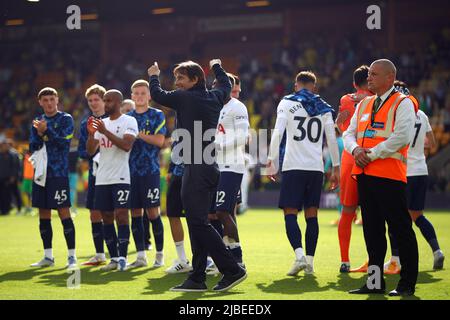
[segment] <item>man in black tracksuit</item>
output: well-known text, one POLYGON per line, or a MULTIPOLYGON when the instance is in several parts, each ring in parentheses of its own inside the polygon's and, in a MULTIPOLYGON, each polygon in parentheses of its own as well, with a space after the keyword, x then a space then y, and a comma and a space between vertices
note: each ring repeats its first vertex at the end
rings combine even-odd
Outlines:
POLYGON ((203 141, 203 135, 208 130, 212 130, 213 137, 217 125, 220 112, 226 99, 230 95, 231 87, 228 77, 222 67, 219 59, 211 60, 210 65, 216 77, 218 85, 214 90, 206 90, 205 75, 202 69, 198 64, 191 61, 184 62, 176 66, 174 71, 176 91, 165 91, 161 89, 158 76, 160 72, 156 62, 147 70, 150 77, 150 86, 151 96, 154 101, 164 106, 174 109, 177 113, 177 128, 189 131, 191 144, 187 150, 183 148, 183 160, 185 167, 182 183, 181 197, 185 209, 193 256, 193 270, 184 283, 171 289, 171 291, 178 291, 187 292, 208 290, 205 284, 206 275, 205 271, 208 252, 223 275, 219 282, 212 290, 217 291, 226 291, 246 279, 246 271, 239 266, 225 246, 220 236, 208 221, 208 213, 215 194, 220 174, 216 163, 209 158, 202 156, 211 148, 206 148, 212 141, 203 141))

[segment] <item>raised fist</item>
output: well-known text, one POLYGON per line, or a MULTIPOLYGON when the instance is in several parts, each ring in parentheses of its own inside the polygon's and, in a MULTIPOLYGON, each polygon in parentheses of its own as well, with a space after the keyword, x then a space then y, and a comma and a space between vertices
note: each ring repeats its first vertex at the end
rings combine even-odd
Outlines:
POLYGON ((221 67, 221 60, 219 59, 212 59, 209 63, 211 69, 215 64, 219 64, 221 67))
POLYGON ((150 66, 148 70, 148 74, 150 77, 154 75, 159 76, 160 74, 160 70, 158 66, 158 63, 156 62, 154 62, 154 64, 150 66))

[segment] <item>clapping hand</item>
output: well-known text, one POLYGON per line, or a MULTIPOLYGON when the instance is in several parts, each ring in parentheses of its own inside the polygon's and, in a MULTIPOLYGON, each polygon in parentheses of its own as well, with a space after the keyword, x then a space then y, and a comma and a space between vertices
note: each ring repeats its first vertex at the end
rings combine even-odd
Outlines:
POLYGON ((40 136, 43 136, 47 129, 47 122, 44 120, 39 120, 35 119, 34 121, 33 119, 33 127, 36 128, 37 131, 40 136))

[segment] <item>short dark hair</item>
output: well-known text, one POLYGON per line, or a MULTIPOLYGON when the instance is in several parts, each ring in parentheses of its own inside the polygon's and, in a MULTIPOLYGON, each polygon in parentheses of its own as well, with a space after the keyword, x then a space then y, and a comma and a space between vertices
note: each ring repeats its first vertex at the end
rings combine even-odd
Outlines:
POLYGON ((194 80, 196 76, 198 80, 197 84, 200 85, 204 86, 206 85, 205 74, 202 68, 199 64, 192 61, 186 61, 176 65, 173 71, 175 73, 177 72, 187 76, 190 80, 194 80))
POLYGON ((353 74, 353 80, 356 86, 360 87, 366 85, 367 85, 367 80, 369 69, 370 68, 366 65, 362 65, 356 69, 353 74))
POLYGON ((38 94, 38 99, 39 99, 43 96, 52 95, 58 97, 58 93, 57 93, 56 89, 50 87, 46 87, 42 89, 41 89, 38 94))
POLYGON ((317 78, 315 74, 313 72, 309 71, 303 71, 299 73, 298 73, 296 77, 296 82, 298 82, 304 84, 312 83, 315 84, 317 80, 317 78))
POLYGON ((407 88, 407 84, 404 82, 399 80, 395 80, 394 82, 394 86, 396 87, 407 88))

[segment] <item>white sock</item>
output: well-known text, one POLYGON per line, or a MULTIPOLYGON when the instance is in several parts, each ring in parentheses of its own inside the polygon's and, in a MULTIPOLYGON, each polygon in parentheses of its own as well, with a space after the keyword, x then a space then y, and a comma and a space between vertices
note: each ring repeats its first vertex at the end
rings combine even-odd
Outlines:
POLYGON ((111 262, 116 262, 117 263, 119 259, 119 257, 111 257, 111 262))
POLYGON ((156 251, 156 256, 161 256, 162 258, 163 254, 163 251, 156 251))
POLYGON ((295 251, 296 259, 299 260, 304 256, 304 253, 303 248, 299 248, 295 249, 295 251))
POLYGON ((76 249, 70 249, 69 248, 68 253, 69 258, 71 256, 76 257, 75 250, 76 249))
POLYGON ((391 259, 391 261, 395 262, 399 265, 400 265, 400 261, 399 256, 392 256, 391 259))
POLYGON ((121 257, 123 256, 119 257, 118 261, 119 260, 125 260, 126 261, 127 260, 126 257, 121 257))
POLYGON ((184 241, 178 241, 180 242, 175 242, 175 245, 177 253, 179 260, 184 261, 182 262, 187 262, 187 259, 184 246, 184 241))
POLYGON ((224 236, 223 239, 223 241, 226 247, 229 248, 230 242, 228 236, 224 236))
POLYGON ((44 254, 46 258, 53 259, 53 257, 52 248, 48 248, 50 249, 44 249, 44 254))
POLYGON ((106 259, 105 253, 96 253, 96 256, 101 259, 103 260, 107 260, 106 259))
POLYGON ((312 260, 314 260, 314 256, 307 255, 306 258, 306 260, 308 264, 309 265, 313 266, 314 261, 312 260))
POLYGON ((238 242, 233 242, 228 245, 231 250, 236 248, 240 247, 240 243, 238 242))
POLYGON ((137 257, 140 258, 146 258, 146 254, 145 251, 138 251, 137 253, 137 257))

